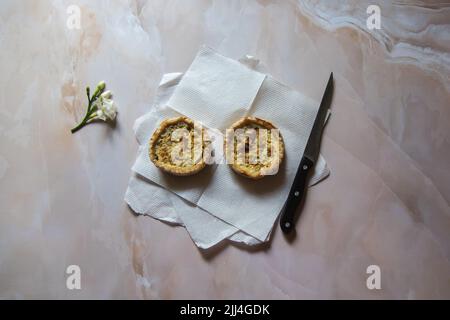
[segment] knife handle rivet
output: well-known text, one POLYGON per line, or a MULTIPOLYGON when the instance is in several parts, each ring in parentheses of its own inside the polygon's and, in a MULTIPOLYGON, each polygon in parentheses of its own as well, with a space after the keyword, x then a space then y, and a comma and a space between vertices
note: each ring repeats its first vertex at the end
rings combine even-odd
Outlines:
POLYGON ((295 191, 294 196, 298 197, 299 195, 299 191, 295 191))
POLYGON ((307 170, 308 168, 308 166, 307 165, 303 165, 302 169, 303 167, 303 170, 307 170))

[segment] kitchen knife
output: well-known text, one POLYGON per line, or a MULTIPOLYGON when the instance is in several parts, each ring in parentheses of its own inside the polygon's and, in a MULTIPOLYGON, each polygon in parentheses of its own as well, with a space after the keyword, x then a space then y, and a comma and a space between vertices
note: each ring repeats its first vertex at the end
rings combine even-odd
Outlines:
POLYGON ((294 228, 294 224, 295 212, 303 197, 306 191, 308 176, 314 167, 320 151, 321 138, 325 120, 331 103, 333 92, 333 73, 331 73, 313 125, 302 159, 298 168, 286 202, 281 212, 280 223, 281 228, 284 233, 290 233, 294 228))

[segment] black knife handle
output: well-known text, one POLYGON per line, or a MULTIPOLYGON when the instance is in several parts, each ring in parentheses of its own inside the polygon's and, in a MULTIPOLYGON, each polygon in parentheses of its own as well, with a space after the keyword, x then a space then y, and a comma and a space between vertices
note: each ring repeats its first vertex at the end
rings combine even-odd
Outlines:
POLYGON ((309 158, 303 157, 300 164, 299 169, 297 172, 286 202, 281 212, 280 222, 280 226, 282 230, 285 234, 290 233, 294 228, 294 224, 295 212, 303 197, 306 192, 308 173, 309 173, 314 164, 309 158))

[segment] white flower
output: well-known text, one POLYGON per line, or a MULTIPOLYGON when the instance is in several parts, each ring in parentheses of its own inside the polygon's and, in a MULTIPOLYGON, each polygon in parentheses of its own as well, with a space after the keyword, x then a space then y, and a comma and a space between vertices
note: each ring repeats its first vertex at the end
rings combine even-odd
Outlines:
POLYGON ((101 94, 101 97, 107 99, 111 99, 112 95, 112 92, 109 90, 106 91, 101 94))
POLYGON ((97 85, 95 91, 91 96, 90 92, 90 88, 86 86, 86 92, 89 104, 87 109, 86 114, 81 122, 70 130, 74 133, 93 121, 98 120, 106 121, 111 120, 111 121, 115 120, 118 111, 116 105, 112 99, 113 95, 109 90, 105 91, 106 85, 104 81, 100 81, 97 85))
MULTIPOLYGON (((99 99, 94 102, 95 107, 96 106, 97 110, 94 115, 92 119, 99 119, 105 121, 110 120, 114 120, 117 114, 117 108, 113 100, 112 99, 104 98, 102 95, 99 99)), ((112 96, 110 92, 109 94, 105 96, 112 96)), ((104 92, 107 93, 109 92, 104 92)))
POLYGON ((99 119, 104 121, 108 120, 107 119, 103 111, 101 110, 97 110, 95 114, 95 117, 92 119, 99 119))
POLYGON ((116 116, 117 112, 117 108, 112 99, 102 98, 101 101, 102 99, 101 109, 106 116, 107 117, 111 120, 114 120, 116 116))

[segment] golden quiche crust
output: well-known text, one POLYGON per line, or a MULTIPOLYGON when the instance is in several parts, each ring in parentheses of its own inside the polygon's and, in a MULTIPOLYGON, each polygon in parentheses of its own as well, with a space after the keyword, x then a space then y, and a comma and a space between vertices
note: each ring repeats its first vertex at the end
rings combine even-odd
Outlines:
POLYGON ((195 174, 202 170, 207 165, 203 156, 205 146, 210 142, 206 140, 206 132, 202 127, 202 142, 198 146, 194 142, 194 122, 188 117, 181 116, 164 120, 155 131, 152 136, 149 143, 149 156, 151 161, 160 169, 168 173, 179 176, 187 176, 195 174), (191 154, 180 160, 176 164, 172 159, 172 150, 181 143, 177 141, 173 141, 172 134, 176 129, 185 129, 189 132, 189 136, 191 140, 191 154), (195 150, 195 148, 201 148, 201 153, 200 150, 195 150), (198 158, 194 158, 196 154, 198 158))
MULTIPOLYGON (((267 175, 261 172, 263 168, 269 171, 274 168, 278 169, 282 162, 284 157, 284 142, 281 133, 278 134, 278 150, 271 150, 270 134, 268 134, 269 138, 266 142, 274 159, 278 159, 278 164, 276 161, 262 162, 258 154, 258 164, 252 164, 247 161, 244 163, 240 163, 237 161, 237 151, 238 149, 236 140, 235 138, 234 156, 234 161, 228 161, 231 167, 236 173, 255 180, 260 179, 267 175)), ((239 129, 260 129, 260 128, 269 130, 278 128, 270 122, 270 121, 255 117, 244 117, 233 124, 230 128, 234 130, 239 129)), ((225 155, 228 155, 227 149, 227 139, 224 140, 224 147, 225 155)), ((248 160, 250 150, 248 150, 246 145, 245 154, 245 159, 248 160)), ((257 152, 259 152, 259 135, 256 134, 258 146, 257 152)))

